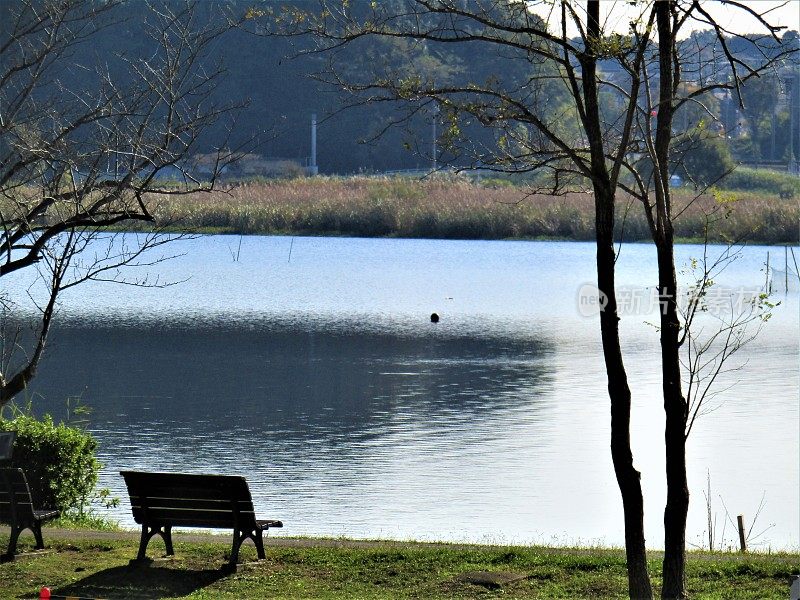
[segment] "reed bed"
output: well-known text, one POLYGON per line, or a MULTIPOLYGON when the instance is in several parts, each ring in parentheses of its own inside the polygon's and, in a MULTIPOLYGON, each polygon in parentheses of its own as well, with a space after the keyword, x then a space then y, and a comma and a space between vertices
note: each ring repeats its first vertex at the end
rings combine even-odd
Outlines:
MULTIPOLYGON (((404 178, 317 178, 240 184, 223 190, 186 196, 161 196, 156 198, 158 219, 189 230, 244 234, 266 234, 279 233, 373 237, 388 236, 416 238, 466 239, 510 239, 531 238, 589 240, 594 239, 594 208, 592 194, 584 192, 555 196, 532 193, 524 188, 513 186, 488 187, 458 178, 423 180, 404 178)), ((675 200, 675 234, 678 239, 694 240, 705 239, 707 227, 710 242, 745 239, 759 243, 797 243, 800 206, 797 201, 755 194, 726 195, 722 202, 709 194, 698 198, 686 191, 678 191, 675 200)), ((635 201, 622 197, 618 203, 618 237, 630 241, 649 239, 649 231, 642 207, 635 201)))

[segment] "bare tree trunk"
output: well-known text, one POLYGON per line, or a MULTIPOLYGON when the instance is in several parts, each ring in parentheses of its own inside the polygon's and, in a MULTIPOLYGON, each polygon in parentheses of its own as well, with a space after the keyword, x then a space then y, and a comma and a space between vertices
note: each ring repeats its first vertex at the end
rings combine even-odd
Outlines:
MULTIPOLYGON (((643 518, 643 499, 640 474, 634 467, 630 439, 631 394, 621 351, 615 285, 615 255, 613 238, 615 218, 615 190, 609 175, 603 140, 596 73, 598 54, 591 42, 581 60, 583 93, 586 115, 584 125, 590 147, 592 180, 595 196, 595 212, 598 288, 608 299, 600 313, 601 333, 611 407, 611 451, 616 477, 623 501, 626 557, 629 586, 629 598, 634 599, 652 599, 652 593, 646 555, 643 518)), ((587 33, 589 41, 596 43, 600 38, 599 2, 590 0, 587 4, 587 33)))
POLYGON ((655 144, 656 174, 656 232, 654 239, 657 248, 660 301, 661 348, 663 401, 666 420, 665 440, 667 496, 664 517, 665 526, 662 599, 682 599, 687 597, 685 567, 685 536, 689 499, 689 493, 686 474, 686 442, 685 429, 688 416, 688 406, 681 389, 681 369, 679 357, 681 328, 677 308, 677 284, 674 263, 674 239, 669 182, 669 157, 675 93, 680 81, 679 64, 674 60, 676 43, 673 27, 674 2, 661 2, 656 4, 659 52, 659 103, 655 144))
POLYGON ((666 417, 665 435, 667 499, 664 515, 664 546, 662 599, 687 599, 685 567, 685 536, 689 499, 689 493, 686 472, 686 446, 685 429, 688 407, 682 392, 679 356, 679 324, 675 300, 676 281, 674 267, 673 246, 671 240, 658 246, 659 282, 662 291, 661 342, 664 408, 666 417))
POLYGON ((667 502, 664 512, 664 581, 661 594, 662 598, 686 598, 686 517, 689 510, 689 488, 686 478, 686 439, 685 434, 687 406, 681 390, 680 373, 680 364, 678 360, 678 319, 673 308, 667 307, 667 314, 662 316, 662 320, 670 324, 666 327, 662 326, 661 335, 661 352, 664 398, 664 411, 666 415, 666 427, 664 433, 667 464, 667 502))
POLYGON ((643 498, 639 473, 634 466, 630 440, 630 424, 631 394, 621 352, 615 288, 615 256, 613 242, 614 196, 612 190, 595 187, 597 242, 597 261, 598 287, 607 296, 607 303, 600 314, 602 342, 608 381, 608 390, 611 403, 611 451, 616 477, 623 501, 625 532, 625 545, 630 599, 652 599, 652 592, 646 556, 643 517, 643 498))
POLYGON ((164 3, 148 8, 134 19, 154 51, 146 64, 134 56, 103 57, 95 63, 76 62, 75 47, 90 43, 99 32, 134 15, 124 2, 84 0, 18 0, 3 4, 0 34, 0 97, 3 104, 0 149, 0 279, 15 272, 37 273, 50 292, 46 307, 34 302, 41 315, 40 325, 28 341, 4 340, 0 330, 0 407, 23 391, 35 374, 45 349, 59 293, 88 280, 114 281, 159 288, 161 284, 120 274, 122 267, 152 265, 164 258, 143 258, 144 254, 179 236, 165 236, 153 213, 154 198, 161 193, 180 195, 210 190, 225 167, 242 155, 249 142, 231 150, 227 140, 217 140, 218 148, 208 181, 198 181, 191 162, 209 132, 247 103, 215 100, 215 89, 225 70, 212 59, 216 42, 239 21, 228 14, 205 24, 198 21, 196 2, 164 3), (98 84, 89 94, 68 75, 75 68, 91 71, 98 84), (148 224, 148 233, 117 244, 115 233, 135 223, 148 224), (182 185, 166 184, 161 175, 181 172, 182 185))

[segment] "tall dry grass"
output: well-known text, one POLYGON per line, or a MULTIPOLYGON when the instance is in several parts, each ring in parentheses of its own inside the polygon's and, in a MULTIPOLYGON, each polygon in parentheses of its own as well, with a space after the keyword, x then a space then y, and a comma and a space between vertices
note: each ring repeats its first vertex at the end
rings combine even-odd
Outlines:
MULTIPOLYGON (((557 197, 531 193, 520 187, 488 188, 460 179, 430 180, 354 177, 350 178, 318 178, 241 184, 226 190, 181 197, 161 196, 157 198, 159 218, 188 229, 248 234, 273 233, 466 239, 544 238, 591 240, 594 235, 594 210, 592 194, 573 193, 557 197)), ((797 201, 755 194, 721 202, 710 196, 695 198, 682 190, 675 199, 675 233, 678 238, 703 239, 709 223, 709 240, 744 239, 763 243, 797 243, 800 206, 797 201)), ((619 232, 627 240, 649 239, 649 232, 643 209, 637 202, 622 198, 617 207, 619 232)))

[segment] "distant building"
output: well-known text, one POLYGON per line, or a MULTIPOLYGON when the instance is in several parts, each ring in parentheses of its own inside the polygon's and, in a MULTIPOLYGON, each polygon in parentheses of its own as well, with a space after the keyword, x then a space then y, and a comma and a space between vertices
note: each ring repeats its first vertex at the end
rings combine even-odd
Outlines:
MULTIPOLYGON (((273 178, 297 177, 306 175, 306 168, 299 160, 283 158, 267 157, 252 153, 248 153, 228 158, 223 155, 223 163, 230 161, 219 170, 220 177, 227 179, 254 178, 260 177, 273 178)), ((198 178, 209 178, 218 166, 219 156, 215 153, 194 155, 186 169, 198 178)))

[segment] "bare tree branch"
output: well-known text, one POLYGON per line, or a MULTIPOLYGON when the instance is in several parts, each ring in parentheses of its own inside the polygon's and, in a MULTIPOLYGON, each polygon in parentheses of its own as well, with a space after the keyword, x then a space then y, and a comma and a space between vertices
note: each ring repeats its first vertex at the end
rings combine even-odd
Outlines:
POLYGON ((142 4, 143 34, 150 38, 146 56, 117 55, 91 66, 73 59, 76 49, 116 22, 120 1, 68 0, 19 0, 4 11, 9 23, 0 36, 0 278, 33 269, 49 290, 46 302, 39 305, 39 323, 29 351, 21 348, 22 338, 14 334, 6 343, 7 349, 18 348, 16 363, 5 350, 0 377, 0 406, 24 389, 39 364, 61 292, 87 281, 111 281, 122 284, 160 286, 170 283, 124 275, 133 268, 152 266, 168 256, 153 258, 149 253, 176 238, 165 236, 152 207, 157 193, 175 195, 212 190, 222 170, 248 148, 249 141, 235 149, 220 146, 210 173, 195 174, 191 160, 203 133, 233 117, 245 102, 217 103, 213 91, 226 71, 212 54, 213 43, 241 21, 233 17, 203 24, 197 20, 195 2, 142 4), (75 86, 68 73, 73 68, 88 69, 95 74, 98 88, 86 91, 75 86), (139 224, 147 233, 131 238, 115 232, 139 224))

